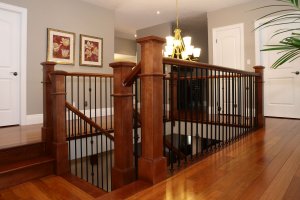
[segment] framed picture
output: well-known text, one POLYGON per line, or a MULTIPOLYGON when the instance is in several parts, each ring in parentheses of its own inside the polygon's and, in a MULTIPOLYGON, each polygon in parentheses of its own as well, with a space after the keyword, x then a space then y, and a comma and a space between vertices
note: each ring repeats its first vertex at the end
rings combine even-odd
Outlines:
POLYGON ((83 66, 87 66, 102 67, 103 63, 103 40, 102 38, 84 35, 81 34, 80 37, 80 65, 83 66))
POLYGON ((48 39, 47 46, 47 61, 53 61, 60 64, 73 65, 74 65, 75 57, 75 33, 68 32, 49 28, 47 30, 48 39))

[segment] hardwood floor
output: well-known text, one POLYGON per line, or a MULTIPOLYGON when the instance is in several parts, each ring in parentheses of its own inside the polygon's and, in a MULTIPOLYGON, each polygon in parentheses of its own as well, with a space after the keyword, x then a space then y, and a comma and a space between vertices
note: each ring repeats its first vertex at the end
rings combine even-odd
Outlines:
MULTIPOLYGON (((300 200, 300 120, 280 119, 267 118, 265 129, 260 130, 243 138, 239 141, 228 146, 178 173, 174 176, 158 184, 131 196, 132 190, 127 188, 125 192, 118 190, 97 199, 123 199, 130 196, 128 199, 153 199, 157 200, 162 199, 179 200, 213 199, 232 200, 237 199, 246 200, 267 199, 274 200, 278 199, 291 200, 300 200)), ((0 191, 0 200, 37 199, 42 200, 47 199, 93 199, 93 197, 66 181, 60 177, 50 176, 13 187, 0 191)))
POLYGON ((287 199, 300 200, 300 120, 274 119, 267 119, 266 128, 248 136, 201 161, 170 178, 150 188, 132 196, 128 199, 220 199, 224 200, 240 199, 245 200, 268 199, 272 200, 279 199, 287 199))
POLYGON ((42 124, 36 124, 34 125, 18 126, 0 127, 0 149, 2 149, 17 146, 39 142, 41 141, 41 130, 42 124))
POLYGON ((65 200, 91 200, 95 198, 93 197, 77 187, 73 185, 61 177, 55 176, 49 176, 47 177, 28 182, 0 191, 0 200, 17 200, 21 199, 32 200, 50 200, 54 199, 65 200))

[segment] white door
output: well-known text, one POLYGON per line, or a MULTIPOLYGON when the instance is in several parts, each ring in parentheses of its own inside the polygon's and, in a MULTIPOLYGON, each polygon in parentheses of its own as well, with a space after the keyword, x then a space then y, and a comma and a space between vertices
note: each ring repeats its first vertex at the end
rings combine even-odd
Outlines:
POLYGON ((0 96, 0 126, 5 126, 19 124, 20 122, 20 75, 19 77, 20 70, 20 66, 21 32, 21 20, 20 13, 13 12, 0 7, 0 96))
POLYGON ((280 27, 272 27, 260 30, 256 35, 256 39, 259 44, 257 47, 258 64, 265 66, 264 85, 265 83, 264 92, 265 93, 264 112, 265 116, 281 117, 288 118, 300 118, 300 73, 300 59, 296 60, 293 62, 285 64, 276 69, 270 68, 273 63, 282 55, 275 51, 265 52, 260 52, 259 49, 263 49, 265 44, 278 44, 281 39, 291 34, 287 33, 273 37, 271 37, 277 29, 281 29, 288 28, 292 28, 296 25, 283 25, 280 27))
POLYGON ((243 24, 237 24, 235 25, 228 26, 224 27, 221 27, 213 29, 213 64, 216 65, 233 68, 238 69, 244 69, 244 61, 243 63, 244 57, 244 31, 243 24))
MULTIPOLYGON (((213 64, 220 66, 243 70, 244 68, 244 24, 236 24, 234 25, 226 26, 213 29, 213 64)), ((220 95, 220 102, 217 102, 221 109, 221 113, 226 114, 233 114, 232 112, 238 115, 238 110, 237 99, 234 100, 230 94, 229 99, 227 93, 233 91, 227 91, 226 88, 232 88, 233 83, 231 79, 226 78, 220 80, 221 84, 221 88, 225 88, 218 95, 220 95), (233 111, 233 106, 237 110, 233 111)), ((235 83, 236 87, 235 90, 237 90, 237 83, 235 83)))

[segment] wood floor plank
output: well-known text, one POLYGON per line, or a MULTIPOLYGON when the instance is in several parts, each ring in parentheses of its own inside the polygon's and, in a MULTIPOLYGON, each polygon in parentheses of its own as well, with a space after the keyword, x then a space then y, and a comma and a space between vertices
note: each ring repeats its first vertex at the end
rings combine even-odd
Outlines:
MULTIPOLYGON (((261 200, 271 200, 282 199, 297 170, 300 165, 300 146, 298 145, 296 149, 286 162, 275 178, 270 185, 261 198, 261 200)), ((297 135, 299 136, 295 138, 295 140, 299 145, 300 143, 300 135, 297 135)))
POLYGON ((300 194, 300 187, 299 189, 300 183, 300 177, 294 176, 283 198, 283 200, 299 200, 300 194))
POLYGON ((55 192, 62 194, 66 200, 71 198, 75 200, 75 199, 90 200, 95 199, 90 195, 89 195, 83 191, 76 187, 71 184, 67 181, 61 177, 60 177, 54 176, 56 177, 47 177, 40 180, 45 183, 49 188, 55 192))

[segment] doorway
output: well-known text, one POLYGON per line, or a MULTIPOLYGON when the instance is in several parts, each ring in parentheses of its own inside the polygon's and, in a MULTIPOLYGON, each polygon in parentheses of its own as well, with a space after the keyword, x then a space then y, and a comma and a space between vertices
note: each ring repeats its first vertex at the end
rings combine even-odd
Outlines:
POLYGON ((0 101, 0 127, 3 126, 18 125, 25 121, 26 111, 26 52, 27 30, 27 11, 26 9, 6 4, 0 3, 0 68, 0 92, 1 96, 0 101))
MULTIPOLYGON (((272 37, 275 31, 279 29, 294 28, 295 24, 284 24, 279 26, 274 27, 270 27, 260 30, 256 31, 256 64, 265 66, 264 75, 264 115, 273 117, 294 118, 300 118, 300 63, 299 59, 292 62, 288 62, 281 66, 276 69, 271 68, 271 65, 282 55, 276 51, 271 51, 263 52, 259 50, 266 48, 264 45, 271 44, 277 44, 285 37, 289 36, 291 32, 289 32, 272 37)), ((256 22, 255 26, 258 26, 266 20, 261 20, 256 22)))

